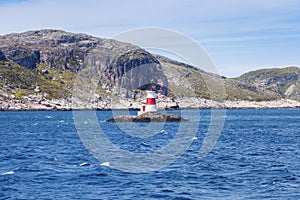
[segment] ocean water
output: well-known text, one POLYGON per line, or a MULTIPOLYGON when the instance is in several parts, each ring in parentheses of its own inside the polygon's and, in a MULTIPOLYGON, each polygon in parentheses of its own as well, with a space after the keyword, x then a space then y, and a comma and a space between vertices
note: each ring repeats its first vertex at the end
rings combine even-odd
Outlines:
MULTIPOLYGON (((227 110, 224 126, 216 144, 210 153, 203 158, 199 159, 199 151, 210 126, 211 110, 190 110, 191 118, 200 116, 200 121, 191 144, 187 148, 174 162, 156 171, 140 173, 128 172, 108 166, 110 160, 97 160, 86 147, 76 129, 72 112, 68 111, 62 111, 0 112, 0 199, 300 199, 300 109, 276 109, 244 110, 227 110)), ((106 137, 116 146, 125 151, 135 154, 146 154, 161 149, 174 139, 180 127, 180 123, 168 123, 164 124, 156 130, 157 134, 146 137, 137 137, 148 124, 137 124, 138 128, 130 125, 128 129, 121 128, 115 123, 106 123, 102 121, 113 116, 110 111, 97 111, 99 127, 106 133, 106 137)), ((181 111, 171 111, 179 115, 181 111)), ((131 166, 132 162, 122 164, 131 166)))

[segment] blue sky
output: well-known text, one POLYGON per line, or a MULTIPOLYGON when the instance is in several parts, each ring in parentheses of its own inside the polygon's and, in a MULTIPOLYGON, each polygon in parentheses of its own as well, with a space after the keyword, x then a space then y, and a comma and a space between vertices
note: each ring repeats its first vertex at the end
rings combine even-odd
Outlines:
POLYGON ((149 1, 135 0, 124 1, 118 0, 36 0, 9 1, 0 0, 1 35, 13 32, 21 32, 29 30, 48 28, 60 29, 72 32, 80 32, 102 37, 110 38, 121 32, 137 28, 150 27, 166 28, 180 32, 191 38, 204 48, 216 65, 219 73, 229 77, 234 77, 251 70, 262 68, 294 66, 300 66, 300 0, 253 0, 249 1, 231 0, 217 0, 213 1, 207 0, 182 1, 176 0, 153 0, 149 1))

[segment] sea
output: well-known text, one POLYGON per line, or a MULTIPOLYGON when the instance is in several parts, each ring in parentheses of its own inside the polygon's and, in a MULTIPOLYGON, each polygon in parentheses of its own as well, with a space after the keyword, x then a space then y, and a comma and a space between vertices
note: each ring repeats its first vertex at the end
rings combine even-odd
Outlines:
MULTIPOLYGON (((248 109, 226 110, 220 115, 214 116, 214 110, 201 110, 166 111, 180 116, 184 111, 189 120, 188 122, 151 123, 109 123, 104 121, 118 114, 111 111, 79 111, 75 113, 71 111, 0 111, 0 199, 136 199, 277 199, 300 199, 300 109, 248 109)), ((128 113, 134 115, 136 110, 128 113)))

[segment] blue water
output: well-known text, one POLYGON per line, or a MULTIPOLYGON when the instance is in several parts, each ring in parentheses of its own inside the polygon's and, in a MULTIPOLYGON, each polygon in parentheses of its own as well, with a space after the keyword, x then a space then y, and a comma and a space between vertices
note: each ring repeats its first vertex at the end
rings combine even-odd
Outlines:
MULTIPOLYGON (((201 119, 196 138, 182 156, 172 164, 157 171, 146 173, 130 173, 100 165, 108 160, 98 160, 85 148, 75 128, 72 112, 57 111, 45 112, 0 112, 0 134, 1 138, 0 149, 0 199, 300 199, 300 109, 279 109, 275 110, 227 110, 225 124, 218 142, 211 152, 204 159, 199 159, 199 150, 209 127, 211 110, 204 110, 200 112, 201 119)), ((99 126, 107 130, 107 137, 115 144, 124 150, 136 153, 150 152, 161 148, 174 138, 179 127, 177 123, 165 124, 162 132, 148 138, 139 138, 126 134, 114 124, 102 122, 113 115, 108 111, 98 111, 99 126)), ((137 124, 142 127, 147 125, 137 124)), ((200 113, 192 111, 196 115, 200 113)))

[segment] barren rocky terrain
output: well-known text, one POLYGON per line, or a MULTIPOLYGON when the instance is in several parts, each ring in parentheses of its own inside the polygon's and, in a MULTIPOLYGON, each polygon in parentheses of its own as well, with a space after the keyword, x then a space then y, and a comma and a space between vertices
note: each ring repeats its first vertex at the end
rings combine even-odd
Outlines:
POLYGON ((0 110, 43 110, 96 109, 138 109, 145 101, 145 95, 144 90, 149 89, 151 83, 158 95, 157 103, 160 109, 197 108, 289 108, 300 107, 300 92, 299 81, 300 69, 296 67, 265 69, 249 72, 235 78, 230 78, 206 72, 196 67, 158 55, 154 55, 139 47, 134 45, 109 39, 99 38, 83 34, 76 34, 58 30, 39 30, 20 33, 16 33, 0 36, 0 110))

